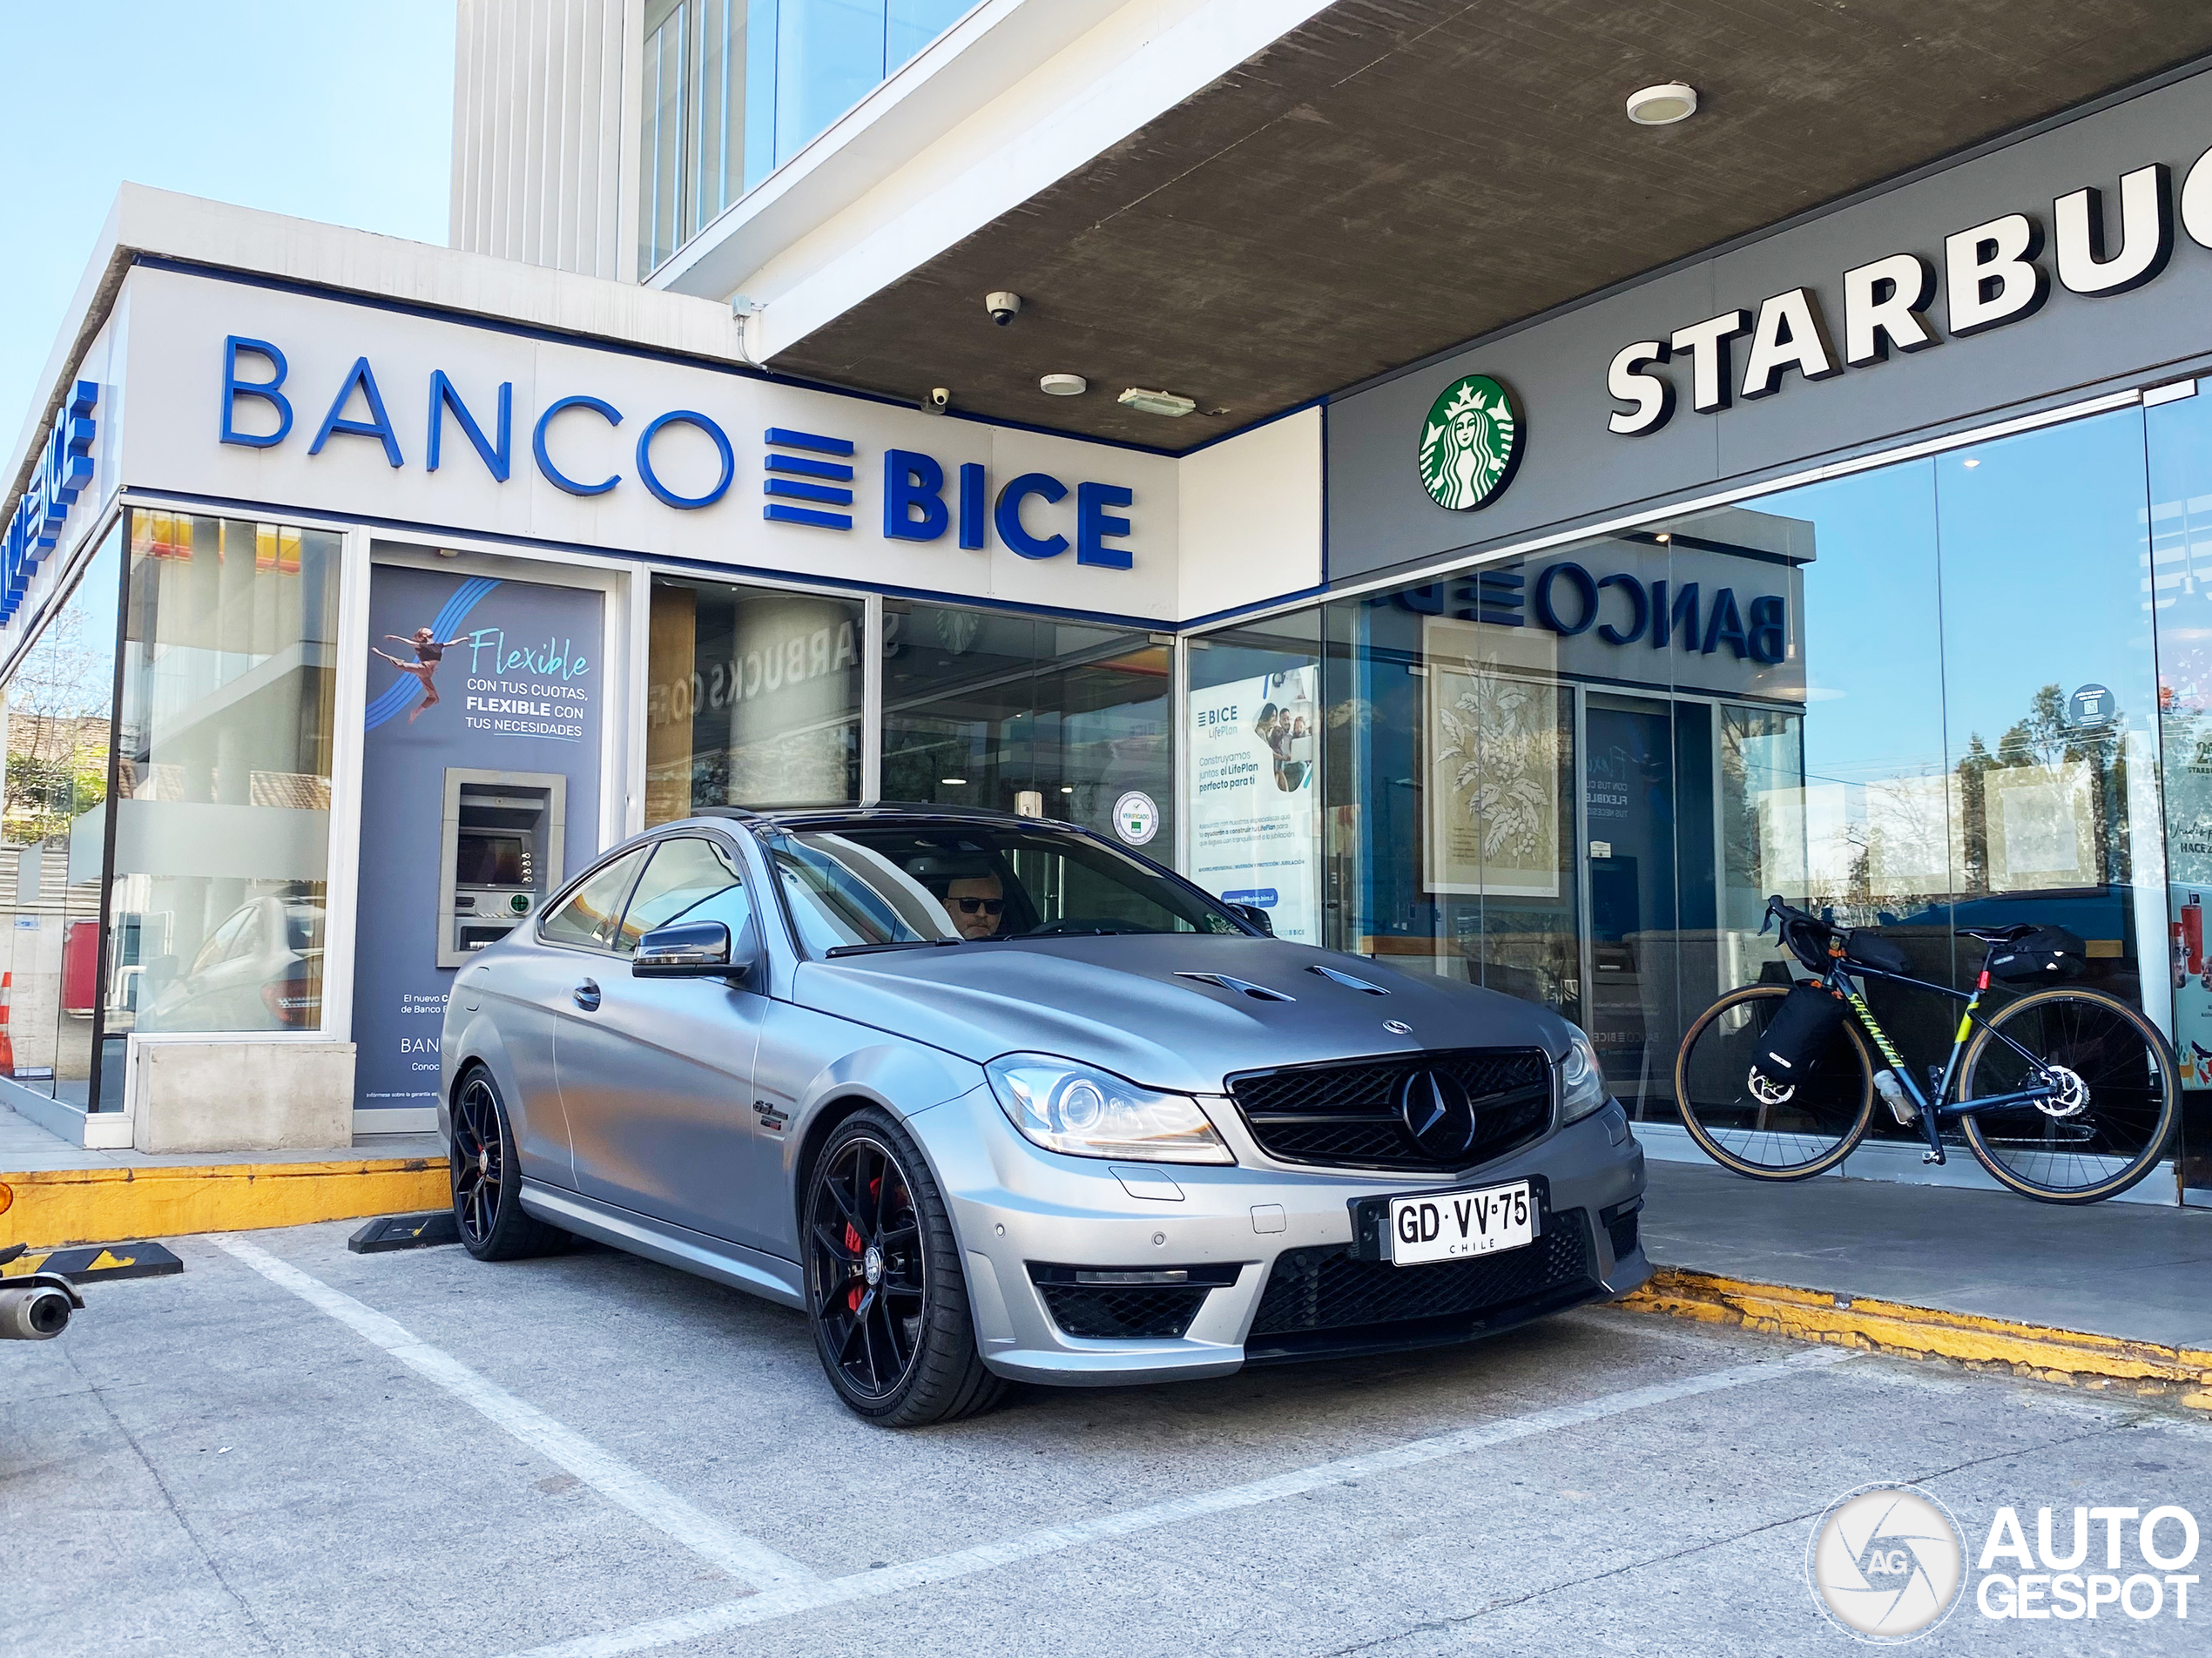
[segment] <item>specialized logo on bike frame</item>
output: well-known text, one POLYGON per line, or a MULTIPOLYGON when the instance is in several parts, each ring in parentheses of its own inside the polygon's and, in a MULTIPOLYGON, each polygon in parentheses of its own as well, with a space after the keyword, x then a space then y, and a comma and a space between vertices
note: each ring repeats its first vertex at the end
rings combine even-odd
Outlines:
POLYGON ((1859 1487, 1833 1503, 1814 1525, 1806 1558, 1808 1581, 1816 1602, 1834 1622, 1855 1638, 1873 1644, 1899 1644, 1927 1634, 1941 1623, 1959 1601, 1966 1576, 1964 1534, 1948 1509, 1932 1493, 1912 1485, 1875 1484, 1859 1487))
POLYGON ((1433 401, 1424 423, 1418 452, 1419 470, 1426 490, 1439 505, 1453 511, 1484 507, 1508 485, 1524 449, 1525 425, 1511 394, 1494 378, 1476 374, 1453 381, 1433 401))

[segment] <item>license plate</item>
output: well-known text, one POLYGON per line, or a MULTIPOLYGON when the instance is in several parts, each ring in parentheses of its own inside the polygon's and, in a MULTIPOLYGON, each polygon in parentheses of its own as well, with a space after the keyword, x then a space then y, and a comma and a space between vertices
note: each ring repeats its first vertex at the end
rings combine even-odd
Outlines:
POLYGON ((1523 1181, 1500 1187, 1392 1199, 1387 1217, 1391 1258, 1395 1265, 1407 1266, 1479 1256, 1527 1246, 1535 1239, 1534 1212, 1528 1183, 1523 1181))

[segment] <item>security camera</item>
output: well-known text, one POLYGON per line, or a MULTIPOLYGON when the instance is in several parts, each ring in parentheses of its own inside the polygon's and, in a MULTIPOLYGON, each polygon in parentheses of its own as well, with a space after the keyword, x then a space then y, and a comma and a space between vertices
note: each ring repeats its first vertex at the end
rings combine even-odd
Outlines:
POLYGON ((989 293, 986 298, 985 303, 994 322, 1001 327, 1008 326, 1021 309, 1022 302, 1019 295, 1012 292, 1001 291, 989 293))
POLYGON ((942 414, 949 408, 952 394, 948 388, 938 387, 931 389, 921 401, 921 406, 924 413, 942 414))

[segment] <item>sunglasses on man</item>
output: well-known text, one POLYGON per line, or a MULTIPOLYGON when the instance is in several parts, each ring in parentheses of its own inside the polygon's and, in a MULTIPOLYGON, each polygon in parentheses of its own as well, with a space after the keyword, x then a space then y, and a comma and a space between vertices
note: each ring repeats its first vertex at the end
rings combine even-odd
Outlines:
POLYGON ((1003 911, 1006 900, 1002 898, 961 897, 953 900, 962 914, 974 915, 979 913, 992 917, 1000 916, 1003 911))

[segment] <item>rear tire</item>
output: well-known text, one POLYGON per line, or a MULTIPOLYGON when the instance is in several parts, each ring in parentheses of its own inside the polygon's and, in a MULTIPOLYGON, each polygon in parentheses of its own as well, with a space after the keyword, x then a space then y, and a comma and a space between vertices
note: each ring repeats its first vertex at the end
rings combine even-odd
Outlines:
POLYGON ((475 1258, 486 1261, 503 1261, 556 1252, 567 1245, 570 1235, 525 1213, 520 1201, 520 1175, 510 1122, 489 1071, 479 1063, 465 1072, 454 1096, 449 1156, 454 1212, 462 1244, 475 1258))
POLYGON ((1782 1099, 1762 1101, 1754 1093, 1752 1055, 1791 987, 1760 984, 1725 994, 1691 1025, 1678 1052, 1674 1082, 1683 1124, 1696 1142, 1719 1165, 1748 1177, 1782 1183, 1825 1174, 1843 1161, 1867 1133, 1875 1103, 1872 1060, 1856 1023, 1848 1021, 1803 1081, 1781 1088, 1759 1075, 1758 1082, 1782 1099))
POLYGON ((1008 1385, 984 1366, 977 1346, 958 1244, 947 1207, 917 1147, 889 1112, 868 1107, 840 1124, 825 1144, 809 1177, 804 1237, 808 1316, 825 1372, 844 1403, 857 1414, 884 1426, 907 1427, 954 1420, 987 1410, 1000 1401, 1008 1385))
POLYGON ((2161 1031, 2134 1008, 2103 992, 2055 987, 2027 995, 2004 1008, 1976 1035, 1963 1058, 1960 1102, 2018 1090, 2027 1084, 2029 1063, 1995 1033, 2000 1032, 2080 1083, 2083 1098, 2069 1116, 2031 1106, 1963 1118, 1969 1148, 1992 1176, 2015 1191, 2051 1203, 2083 1204, 2117 1196, 2145 1178, 2162 1158, 2176 1131, 2181 1100, 2178 1066, 2161 1031))

